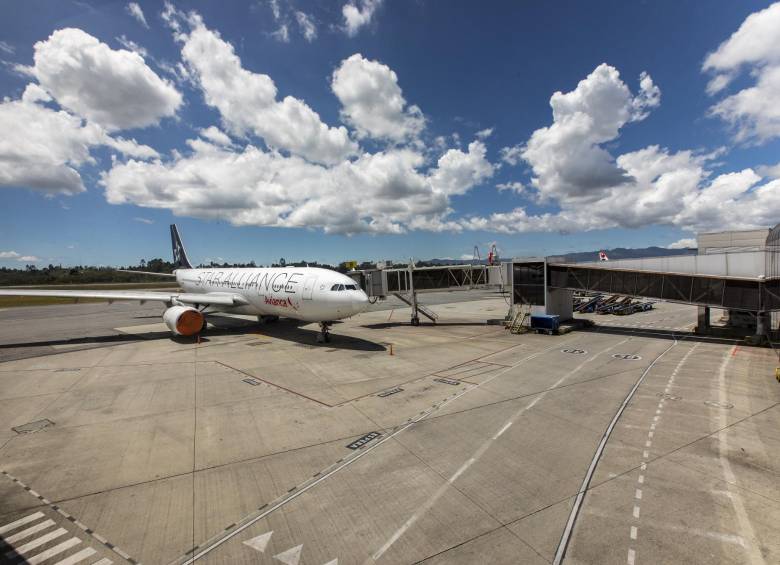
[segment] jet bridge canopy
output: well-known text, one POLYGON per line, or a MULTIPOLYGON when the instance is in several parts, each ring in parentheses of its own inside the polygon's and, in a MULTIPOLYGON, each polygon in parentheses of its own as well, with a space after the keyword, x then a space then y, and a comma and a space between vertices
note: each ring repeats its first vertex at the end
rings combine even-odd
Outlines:
POLYGON ((391 294, 417 292, 415 293, 435 292, 451 290, 467 290, 481 288, 498 288, 503 286, 505 277, 501 270, 501 266, 479 265, 443 265, 428 267, 414 267, 352 271, 348 273, 369 296, 386 296, 391 294))

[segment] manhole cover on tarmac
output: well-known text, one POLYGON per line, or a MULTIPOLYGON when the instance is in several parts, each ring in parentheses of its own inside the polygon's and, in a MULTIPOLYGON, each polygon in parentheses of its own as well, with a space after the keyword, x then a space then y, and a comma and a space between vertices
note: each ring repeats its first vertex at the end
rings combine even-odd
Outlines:
POLYGON ((560 351, 564 353, 582 355, 587 353, 587 351, 586 350, 578 349, 563 349, 560 351))
POLYGON ((12 428, 12 430, 19 434, 33 433, 54 425, 54 422, 48 419, 42 419, 18 426, 12 428))
POLYGON ((640 356, 633 354, 613 354, 612 357, 617 359, 624 360, 640 360, 641 358, 640 356))
POLYGON ((710 401, 704 401, 705 404, 709 406, 721 408, 726 409, 730 409, 734 407, 734 405, 729 403, 722 403, 717 401, 713 401, 709 400, 710 401))

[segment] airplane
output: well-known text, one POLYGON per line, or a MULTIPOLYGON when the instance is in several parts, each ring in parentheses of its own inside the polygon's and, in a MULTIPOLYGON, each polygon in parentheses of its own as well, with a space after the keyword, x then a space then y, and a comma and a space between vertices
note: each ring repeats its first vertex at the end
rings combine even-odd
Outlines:
POLYGON ((320 327, 316 342, 323 343, 330 341, 329 330, 334 321, 350 317, 367 310, 369 298, 353 279, 332 270, 310 267, 256 268, 193 268, 188 258, 176 225, 172 224, 170 228, 175 268, 173 274, 132 271, 150 275, 175 278, 183 292, 118 290, 114 291, 0 289, 0 296, 37 296, 83 298, 102 298, 110 300, 153 301, 161 302, 166 308, 161 317, 165 324, 175 336, 195 336, 206 329, 205 311, 256 315, 261 323, 274 321, 284 317, 309 322, 318 322, 320 327))

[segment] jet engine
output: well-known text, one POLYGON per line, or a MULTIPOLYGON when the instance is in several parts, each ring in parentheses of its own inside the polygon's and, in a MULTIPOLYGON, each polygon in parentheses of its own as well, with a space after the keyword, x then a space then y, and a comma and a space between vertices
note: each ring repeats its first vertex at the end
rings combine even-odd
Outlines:
POLYGON ((177 305, 169 308, 163 313, 163 320, 166 325, 175 335, 190 336, 194 335, 200 332, 204 325, 204 315, 195 308, 177 305))

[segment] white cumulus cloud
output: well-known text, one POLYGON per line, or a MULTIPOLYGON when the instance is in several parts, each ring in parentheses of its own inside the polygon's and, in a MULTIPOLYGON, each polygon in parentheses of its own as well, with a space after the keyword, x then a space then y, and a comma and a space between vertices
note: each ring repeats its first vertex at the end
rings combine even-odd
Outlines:
POLYGON ((672 243, 667 246, 668 249, 683 249, 696 248, 698 244, 696 238, 682 238, 672 243))
MULTIPOLYGON (((218 33, 207 28, 198 14, 192 14, 188 17, 189 33, 176 34, 182 43, 182 56, 203 92, 206 103, 219 111, 225 128, 234 135, 241 136, 252 133, 262 138, 269 147, 287 151, 321 163, 334 164, 356 153, 357 145, 351 140, 345 127, 330 127, 322 122, 318 114, 304 102, 290 95, 277 101, 277 87, 269 75, 252 72, 244 68, 232 45, 222 39, 218 33)), ((177 16, 173 15, 169 18, 175 22, 174 29, 182 27, 177 16)))
POLYGON ((372 20, 376 11, 382 5, 382 0, 352 0, 342 6, 342 14, 344 22, 344 30, 348 36, 353 37, 359 32, 361 28, 369 24, 372 20))
POLYGON ((0 260, 12 260, 20 262, 37 262, 41 260, 37 257, 32 255, 22 255, 15 251, 0 251, 0 260))
POLYGON ((331 86, 342 105, 341 115, 344 122, 355 128, 359 138, 369 137, 379 139, 383 138, 395 141, 416 137, 425 128, 425 120, 420 109, 414 105, 408 106, 403 96, 396 73, 386 65, 366 59, 360 54, 355 54, 343 61, 333 74, 331 86))
POLYGON ((320 228, 329 233, 401 233, 410 229, 447 229, 458 226, 444 219, 450 212, 449 195, 463 193, 492 174, 492 166, 485 160, 482 142, 472 142, 468 152, 450 150, 435 166, 426 172, 424 156, 410 149, 393 149, 372 154, 365 153, 355 160, 329 166, 310 162, 298 156, 287 156, 250 145, 240 149, 221 146, 198 140, 190 140, 191 154, 178 156, 167 162, 142 162, 133 160, 117 164, 101 176, 108 201, 114 204, 130 203, 146 207, 171 209, 177 214, 202 218, 226 220, 235 225, 248 225, 320 228))
POLYGON ((725 97, 711 107, 710 113, 722 119, 734 128, 736 141, 764 142, 780 136, 780 1, 747 17, 737 30, 713 52, 706 57, 702 70, 715 73, 708 86, 708 92, 713 95, 723 92, 743 70, 747 70, 754 80, 754 84, 725 97))
POLYGON ((85 190, 78 167, 86 163, 95 163, 90 153, 91 148, 102 145, 110 147, 127 155, 142 159, 158 157, 158 153, 151 148, 133 141, 110 136, 100 126, 88 122, 63 110, 58 111, 42 104, 51 101, 49 95, 36 84, 29 84, 20 100, 0 102, 0 131, 14 132, 14 135, 0 136, 0 186, 29 188, 49 193, 74 194, 85 190))
POLYGON ((57 30, 46 40, 35 43, 34 65, 28 71, 39 83, 61 106, 109 131, 150 126, 158 123, 162 117, 174 116, 182 101, 181 94, 172 86, 154 73, 137 53, 125 50, 114 50, 94 37, 79 29, 67 28, 57 30))
POLYGON ((708 168, 720 153, 702 154, 688 150, 672 152, 655 144, 614 157, 603 145, 615 141, 624 126, 647 117, 648 111, 660 103, 660 92, 646 73, 640 77, 639 94, 633 95, 612 66, 600 65, 571 92, 553 94, 550 101, 554 119, 550 126, 536 130, 526 144, 504 149, 503 156, 506 161, 524 162, 531 166, 533 179, 526 192, 534 191, 532 196, 550 205, 551 211, 531 215, 524 207, 483 216, 471 217, 458 221, 463 228, 505 232, 552 231, 569 232, 617 227, 638 228, 653 225, 670 225, 690 231, 751 228, 775 224, 780 213, 780 179, 766 182, 752 169, 714 175, 708 168))

